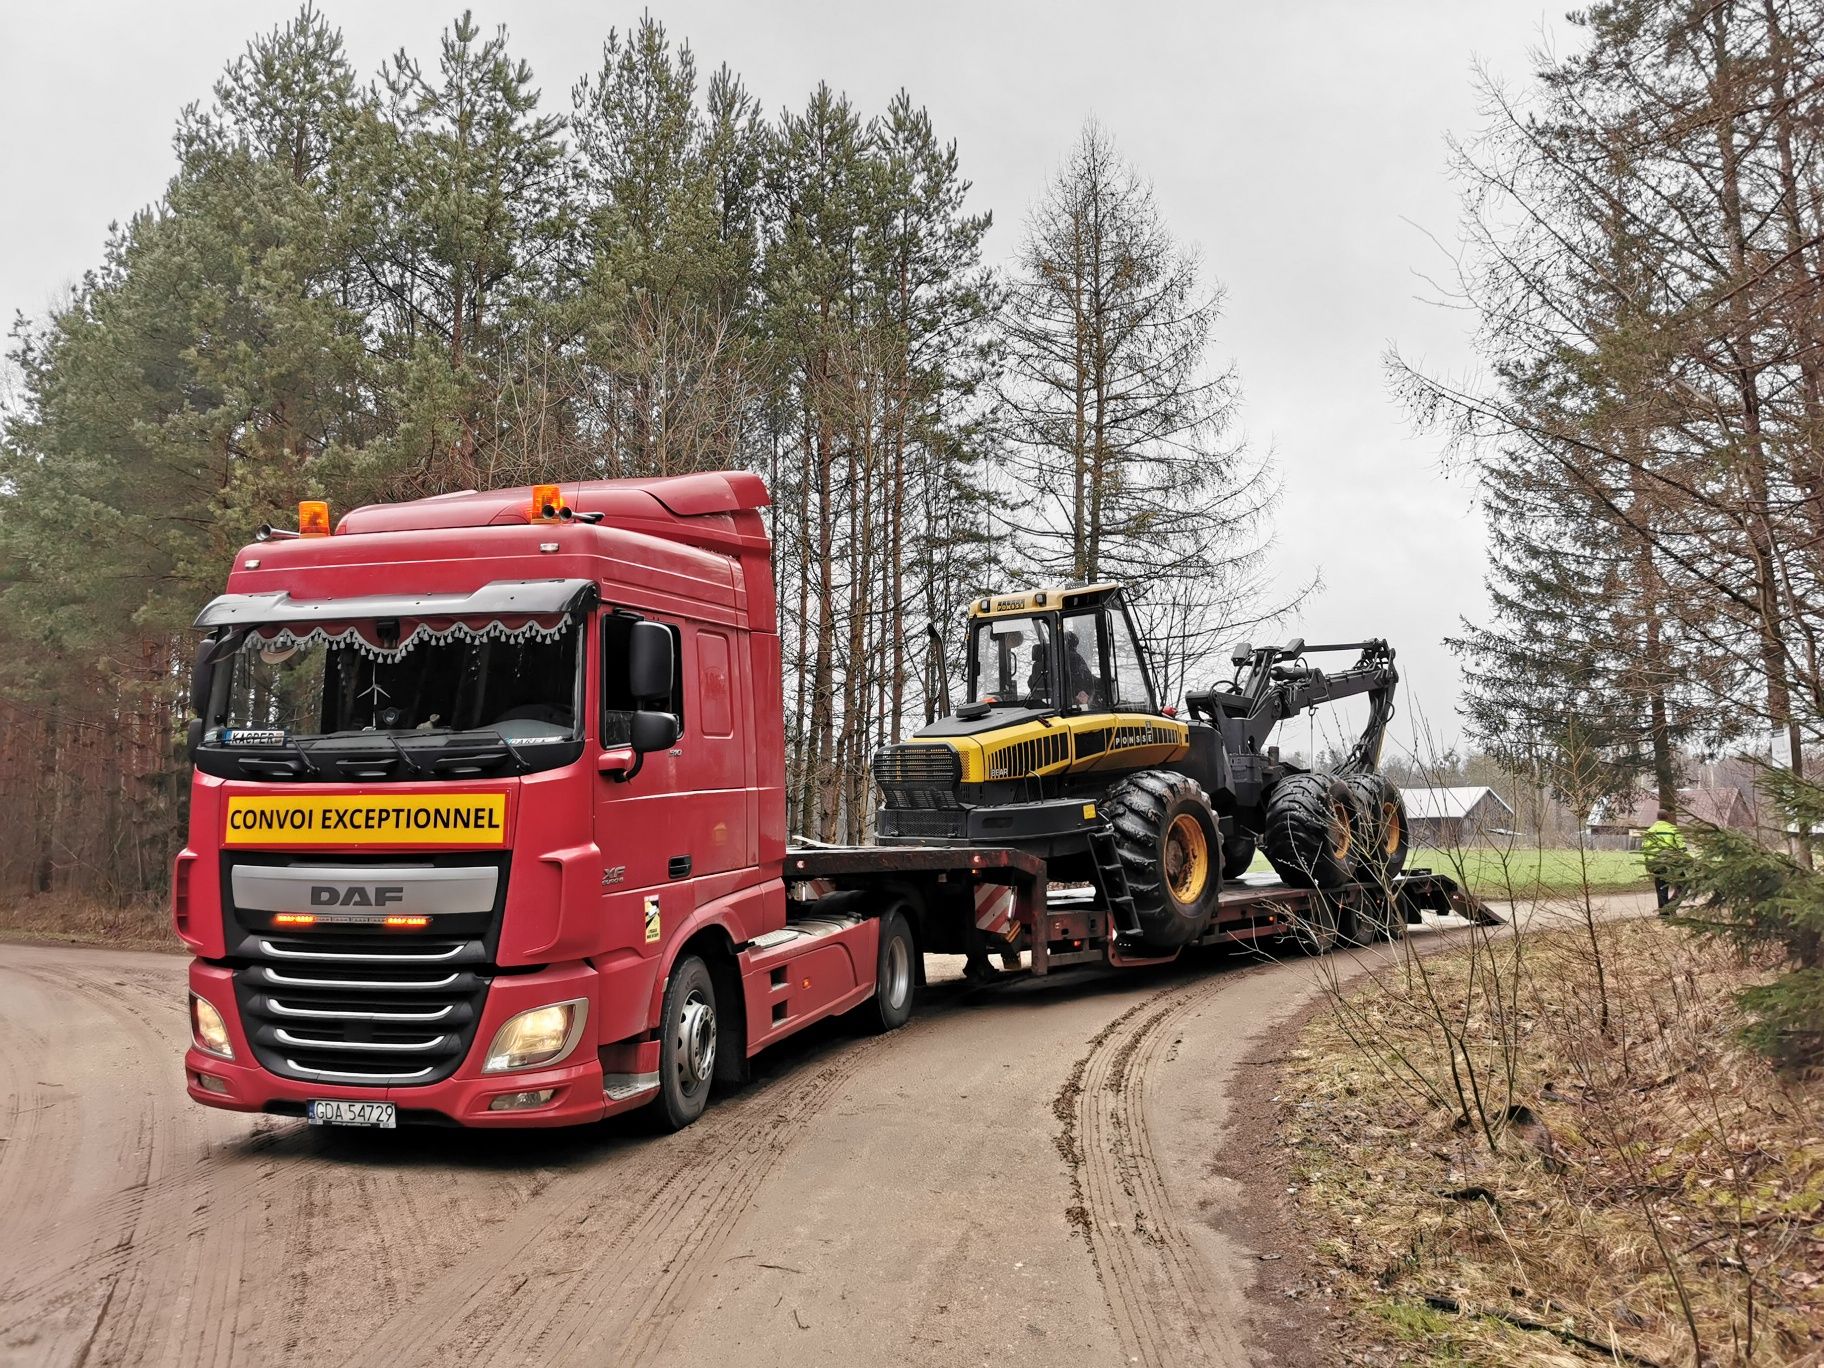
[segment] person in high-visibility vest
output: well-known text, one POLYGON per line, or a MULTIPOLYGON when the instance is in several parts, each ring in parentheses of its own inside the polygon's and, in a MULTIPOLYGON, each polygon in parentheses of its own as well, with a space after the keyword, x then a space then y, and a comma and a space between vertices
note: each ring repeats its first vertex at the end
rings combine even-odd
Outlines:
POLYGON ((1669 809, 1660 808, 1656 820, 1644 833, 1641 840, 1641 849, 1645 863, 1654 880, 1657 903, 1663 914, 1668 904, 1679 892, 1663 876, 1666 856, 1676 853, 1681 854, 1686 850, 1686 845, 1669 809))

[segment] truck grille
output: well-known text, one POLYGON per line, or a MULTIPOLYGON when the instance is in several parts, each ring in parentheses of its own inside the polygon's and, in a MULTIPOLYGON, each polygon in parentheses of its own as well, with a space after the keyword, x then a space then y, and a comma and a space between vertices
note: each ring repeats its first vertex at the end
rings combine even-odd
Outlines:
POLYGON ((242 1019, 259 1062, 271 1072, 289 1078, 344 1085, 398 1086, 428 1084, 449 1076, 469 1051, 491 978, 486 951, 481 939, 260 935, 253 938, 254 962, 236 970, 234 977, 242 1019))
POLYGON ((910 744, 886 747, 876 753, 872 766, 875 779, 882 791, 888 808, 955 808, 958 802, 956 790, 961 778, 960 760, 954 748, 943 744, 910 744))

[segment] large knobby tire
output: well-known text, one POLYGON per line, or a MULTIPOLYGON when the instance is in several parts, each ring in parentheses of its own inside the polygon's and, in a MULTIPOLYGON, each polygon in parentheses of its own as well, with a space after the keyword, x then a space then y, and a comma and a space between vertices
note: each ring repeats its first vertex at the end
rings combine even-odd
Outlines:
POLYGON ((1409 828, 1402 794, 1396 785, 1378 773, 1354 772, 1340 776, 1356 800, 1359 818, 1355 834, 1354 852, 1361 881, 1379 884, 1385 891, 1403 867, 1409 850, 1409 828))
POLYGON ((880 915, 875 994, 859 1012, 868 1029, 884 1033, 902 1026, 913 1012, 917 982, 917 953, 907 917, 902 909, 896 907, 880 915))
POLYGON ((1237 832, 1225 841, 1223 849, 1222 877, 1226 883, 1239 879, 1250 869, 1256 852, 1256 845, 1253 839, 1244 834, 1237 832))
POLYGON ((1112 826, 1116 846, 1126 874, 1146 947, 1161 950, 1174 950, 1201 935, 1217 908, 1221 882, 1221 841, 1217 819, 1202 788, 1192 779, 1172 772, 1149 770, 1127 776, 1111 789, 1100 805, 1112 826))
POLYGON ((653 1104, 654 1119, 663 1130, 678 1131, 694 1122, 706 1108, 712 1085, 718 1039, 715 986, 709 968, 701 958, 694 955, 682 957, 673 967, 664 994, 660 1025, 659 1095, 653 1104))
POLYGON ((1353 881, 1352 847, 1358 820, 1354 796, 1346 785, 1329 774, 1292 773, 1279 780, 1268 795, 1263 836, 1264 849, 1277 874, 1289 886, 1324 889, 1339 888, 1353 881))

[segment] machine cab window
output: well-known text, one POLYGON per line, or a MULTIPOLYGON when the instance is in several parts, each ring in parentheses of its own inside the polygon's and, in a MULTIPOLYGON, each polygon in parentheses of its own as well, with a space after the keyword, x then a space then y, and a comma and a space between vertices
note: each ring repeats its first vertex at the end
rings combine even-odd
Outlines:
POLYGON ((1107 642, 1111 681, 1111 706, 1119 712, 1158 712, 1157 700, 1127 613, 1120 602, 1112 602, 1106 606, 1107 642))
POLYGON ((968 653, 968 705, 1052 709, 1067 714, 1158 711, 1157 698, 1119 586, 1099 585, 1035 591, 998 600, 984 599, 975 606, 968 653))
POLYGON ((1062 671, 1065 682, 1062 701, 1066 710, 1083 712, 1104 711, 1109 707, 1108 673, 1105 666, 1103 615, 1099 608, 1069 613, 1063 616, 1062 653, 1062 671))
POLYGON ((1052 681, 1051 649, 1053 634, 1052 620, 1043 614, 989 619, 977 622, 970 657, 969 693, 971 700, 1009 706, 1057 707, 1057 694, 1052 681))

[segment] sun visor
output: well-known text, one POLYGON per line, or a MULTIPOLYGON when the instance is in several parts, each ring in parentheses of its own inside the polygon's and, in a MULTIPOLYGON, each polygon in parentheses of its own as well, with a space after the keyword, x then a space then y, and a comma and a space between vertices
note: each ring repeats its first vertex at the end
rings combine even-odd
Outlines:
POLYGON ((295 600, 285 591, 263 594, 225 594, 214 599, 202 610, 194 624, 197 628, 283 624, 346 623, 351 621, 407 618, 420 621, 451 619, 522 619, 568 613, 591 600, 596 586, 588 579, 497 580, 466 594, 390 594, 330 599, 295 600))

